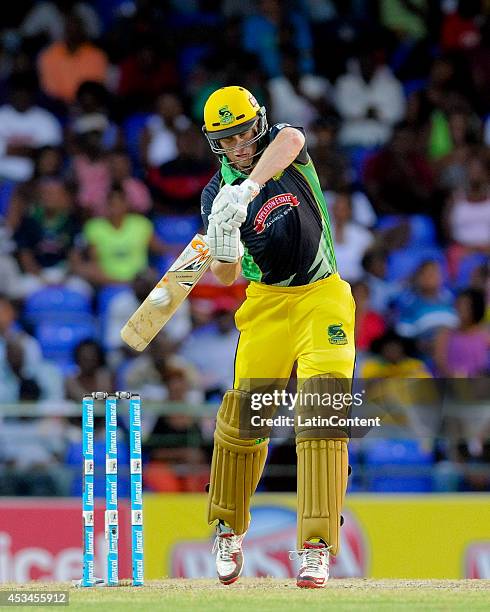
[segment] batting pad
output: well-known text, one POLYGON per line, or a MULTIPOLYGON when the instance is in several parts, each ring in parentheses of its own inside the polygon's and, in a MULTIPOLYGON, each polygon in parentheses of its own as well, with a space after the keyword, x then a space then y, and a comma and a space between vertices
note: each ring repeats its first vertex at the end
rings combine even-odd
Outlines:
POLYGON ((312 538, 321 538, 331 547, 330 552, 334 555, 338 553, 340 544, 341 511, 347 486, 348 470, 348 453, 346 440, 309 440, 297 439, 296 445, 298 462, 297 469, 298 517, 297 543, 299 550, 303 548, 304 542, 312 538))
POLYGON ((250 500, 256 488, 264 467, 267 455, 268 439, 239 439, 239 424, 240 402, 250 402, 250 394, 237 390, 230 390, 225 395, 221 406, 218 412, 215 432, 208 502, 208 522, 211 523, 218 519, 225 521, 234 531, 238 535, 243 534, 247 530, 250 519, 250 500))

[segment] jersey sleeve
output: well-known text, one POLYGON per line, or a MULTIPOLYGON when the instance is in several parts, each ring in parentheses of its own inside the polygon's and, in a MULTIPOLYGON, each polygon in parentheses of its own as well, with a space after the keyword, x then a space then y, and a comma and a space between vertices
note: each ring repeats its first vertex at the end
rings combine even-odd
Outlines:
POLYGON ((201 196, 201 215, 204 227, 207 232, 208 226, 208 218, 211 212, 212 205, 215 198, 219 191, 220 187, 220 175, 218 171, 213 177, 203 190, 201 196))
MULTIPOLYGON (((291 127, 300 131, 305 136, 304 128, 298 126, 294 126, 286 123, 278 123, 280 124, 275 124, 269 129, 270 141, 272 142, 279 132, 283 129, 287 127, 291 127)), ((309 160, 309 157, 307 149, 307 145, 306 140, 304 145, 300 152, 294 161, 294 163, 307 164, 309 160)))

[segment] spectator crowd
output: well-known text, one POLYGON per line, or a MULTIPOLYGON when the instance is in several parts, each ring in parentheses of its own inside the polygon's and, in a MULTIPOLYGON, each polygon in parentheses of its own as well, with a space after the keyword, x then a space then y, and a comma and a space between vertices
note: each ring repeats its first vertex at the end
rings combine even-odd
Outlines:
MULTIPOLYGON (((223 288, 208 274, 144 355, 131 352, 119 338, 120 328, 193 235, 202 229, 199 194, 218 167, 200 132, 204 101, 217 86, 243 84, 267 107, 269 122, 286 122, 303 127, 328 205, 340 274, 351 283, 356 304, 357 377, 485 378, 490 374, 489 343, 490 167, 490 4, 482 0, 259 0, 241 3, 234 0, 52 0, 33 2, 22 0, 3 8, 0 41, 0 428, 19 426, 1 417, 1 403, 80 401, 82 394, 96 390, 138 389, 147 401, 195 404, 218 401, 232 382, 237 334, 232 317, 244 296, 245 281, 223 288)), ((151 487, 194 488, 200 480, 168 468, 173 465, 206 466, 208 432, 189 416, 165 415, 151 422, 148 433, 151 487)), ((451 456, 452 461, 490 461, 490 445, 484 442, 485 426, 480 437, 458 446, 451 456)), ((9 467, 21 451, 0 449, 0 462, 9 467)), ((66 420, 67 437, 76 440, 75 424, 66 420)), ((45 470, 29 490, 37 491, 47 478, 45 470)), ((434 458, 448 459, 450 454, 434 449, 434 458)), ((32 465, 50 463, 34 454, 32 465)), ((54 444, 50 458, 64 453, 54 444)))

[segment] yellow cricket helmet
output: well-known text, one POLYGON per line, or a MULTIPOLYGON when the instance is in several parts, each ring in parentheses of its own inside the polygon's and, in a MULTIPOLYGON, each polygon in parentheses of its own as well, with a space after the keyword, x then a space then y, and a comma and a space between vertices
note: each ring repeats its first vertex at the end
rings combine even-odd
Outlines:
POLYGON ((227 86, 217 90, 210 95, 204 106, 204 124, 202 129, 208 141, 213 152, 219 155, 226 154, 227 150, 220 146, 220 139, 239 134, 257 126, 257 132, 252 139, 234 148, 240 148, 258 141, 266 134, 268 128, 267 123, 265 107, 260 107, 257 101, 251 92, 241 86, 227 86))

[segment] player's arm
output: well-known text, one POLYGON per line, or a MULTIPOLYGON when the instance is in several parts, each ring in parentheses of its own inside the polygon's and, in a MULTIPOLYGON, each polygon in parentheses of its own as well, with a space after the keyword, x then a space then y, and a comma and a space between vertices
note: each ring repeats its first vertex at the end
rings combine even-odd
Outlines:
MULTIPOLYGON (((232 285, 239 276, 241 272, 241 256, 236 262, 228 263, 215 260, 211 263, 210 269, 219 282, 227 286, 232 285)), ((215 177, 211 182, 204 190, 201 197, 201 211, 204 227, 208 232, 209 224, 209 216, 211 212, 213 201, 217 194, 220 188, 219 180, 215 177)))
POLYGON ((224 285, 229 286, 233 284, 237 279, 240 275, 241 271, 241 258, 236 262, 232 263, 228 263, 222 262, 215 260, 211 263, 211 270, 218 280, 224 285))
POLYGON ((263 185, 274 176, 283 171, 296 160, 303 149, 305 145, 305 137, 301 131, 293 127, 283 127, 277 134, 270 144, 267 146, 249 177, 249 179, 259 185, 263 185))

